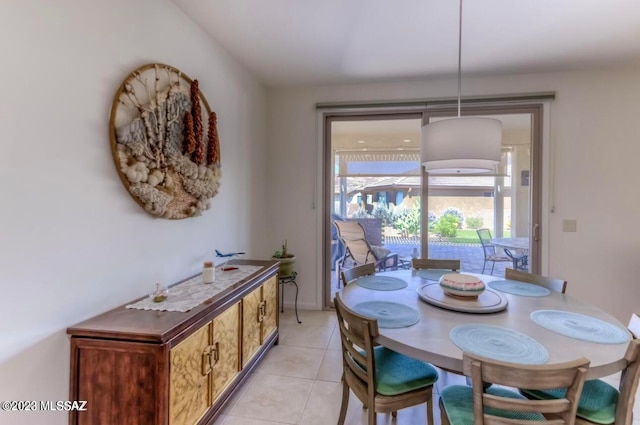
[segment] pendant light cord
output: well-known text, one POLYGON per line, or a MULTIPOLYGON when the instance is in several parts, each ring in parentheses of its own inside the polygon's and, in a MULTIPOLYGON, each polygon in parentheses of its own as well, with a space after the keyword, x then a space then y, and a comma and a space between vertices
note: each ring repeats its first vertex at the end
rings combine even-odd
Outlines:
POLYGON ((461 117, 461 57, 462 35, 462 0, 460 0, 459 5, 459 32, 458 55, 458 117, 461 117))

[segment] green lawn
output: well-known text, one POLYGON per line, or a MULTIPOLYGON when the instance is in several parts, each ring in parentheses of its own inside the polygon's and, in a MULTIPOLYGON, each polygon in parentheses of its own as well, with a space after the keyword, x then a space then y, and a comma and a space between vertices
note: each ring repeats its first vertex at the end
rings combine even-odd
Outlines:
MULTIPOLYGON (((473 243, 480 244, 480 242, 475 229, 458 229, 456 238, 450 238, 446 239, 450 242, 463 244, 464 243, 473 243)), ((510 231, 503 231, 503 237, 510 237, 510 231)))

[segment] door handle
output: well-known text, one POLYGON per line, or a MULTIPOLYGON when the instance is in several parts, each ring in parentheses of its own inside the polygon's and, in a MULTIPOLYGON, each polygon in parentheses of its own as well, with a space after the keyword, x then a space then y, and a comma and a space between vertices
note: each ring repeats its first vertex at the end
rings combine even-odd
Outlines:
POLYGON ((540 224, 535 224, 533 228, 533 240, 537 242, 538 241, 540 240, 539 229, 540 231, 540 224))

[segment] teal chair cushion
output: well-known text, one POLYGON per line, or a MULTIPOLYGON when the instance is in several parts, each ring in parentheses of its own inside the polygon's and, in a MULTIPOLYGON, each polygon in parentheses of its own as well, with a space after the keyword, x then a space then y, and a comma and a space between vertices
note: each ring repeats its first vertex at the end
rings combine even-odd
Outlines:
MULTIPOLYGON (((615 420, 615 411, 619 395, 618 390, 602 380, 597 379, 586 381, 578 404, 577 416, 598 424, 613 424, 615 420)), ((542 390, 520 390, 526 395, 530 395, 539 399, 555 399, 564 397, 567 389, 561 388, 556 389, 542 390)))
MULTIPOLYGON (((451 425, 468 425, 474 423, 472 388, 469 386, 457 385, 452 385, 445 388, 441 391, 440 397, 444 410, 451 425)), ((534 413, 511 411, 492 408, 485 408, 485 413, 488 414, 512 419, 541 421, 545 420, 544 416, 538 413, 534 413)), ((501 387, 491 386, 485 390, 486 393, 502 397, 506 397, 518 399, 526 399, 522 395, 501 387)))
POLYGON ((434 384, 438 378, 438 372, 432 365, 403 355, 381 346, 374 348, 375 361, 376 365, 376 382, 377 386, 376 391, 382 395, 391 396, 426 387, 434 384))

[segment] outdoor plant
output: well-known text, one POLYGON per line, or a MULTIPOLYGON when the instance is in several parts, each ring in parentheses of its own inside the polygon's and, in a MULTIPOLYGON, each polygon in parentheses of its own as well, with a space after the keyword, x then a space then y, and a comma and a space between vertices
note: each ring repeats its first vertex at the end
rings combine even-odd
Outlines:
POLYGON ((466 220, 467 226, 467 228, 474 229, 478 229, 482 227, 483 225, 483 219, 480 217, 470 217, 466 220))
POLYGON ((441 216, 452 215, 456 217, 457 218, 458 228, 461 229, 464 221, 464 216, 463 212, 459 209, 455 207, 449 207, 442 212, 441 216))
POLYGON ((372 218, 372 214, 371 216, 363 207, 360 207, 360 208, 349 216, 349 218, 372 218))
POLYGON ((443 214, 435 225, 433 229, 443 237, 453 238, 457 236, 458 223, 458 219, 455 215, 451 214, 443 214))
POLYGON ((373 208, 371 214, 376 218, 380 218, 383 226, 390 225, 392 222, 392 213, 390 209, 385 202, 378 202, 373 208))
POLYGON ((420 213, 420 209, 419 205, 411 209, 404 209, 404 214, 396 216, 394 223, 396 228, 404 233, 408 235, 418 235, 420 231, 421 226, 420 213))

